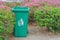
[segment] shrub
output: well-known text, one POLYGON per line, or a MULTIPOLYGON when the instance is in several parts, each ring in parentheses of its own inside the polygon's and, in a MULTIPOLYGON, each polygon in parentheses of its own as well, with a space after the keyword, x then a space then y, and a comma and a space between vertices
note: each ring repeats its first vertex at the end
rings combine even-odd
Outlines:
POLYGON ((34 17, 34 13, 37 8, 39 7, 37 6, 32 6, 30 7, 29 16, 29 22, 33 23, 34 21, 35 23, 34 17))
POLYGON ((45 6, 45 7, 41 9, 40 7, 39 9, 35 11, 34 16, 34 18, 38 24, 39 27, 47 27, 50 31, 55 32, 60 32, 60 9, 55 7, 50 6, 49 8, 49 6, 45 6))
POLYGON ((7 36, 10 35, 13 31, 14 24, 14 20, 15 18, 12 12, 10 11, 0 10, 0 36, 5 36, 3 35, 7 36))

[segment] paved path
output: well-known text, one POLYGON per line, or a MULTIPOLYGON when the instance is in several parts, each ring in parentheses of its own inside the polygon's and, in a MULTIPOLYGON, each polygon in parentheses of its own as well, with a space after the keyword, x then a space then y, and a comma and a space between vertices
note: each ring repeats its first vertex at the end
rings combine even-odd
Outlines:
POLYGON ((15 40, 60 40, 60 35, 57 35, 50 32, 43 31, 39 31, 37 27, 31 27, 33 28, 29 28, 29 33, 27 37, 23 38, 15 38, 15 40))

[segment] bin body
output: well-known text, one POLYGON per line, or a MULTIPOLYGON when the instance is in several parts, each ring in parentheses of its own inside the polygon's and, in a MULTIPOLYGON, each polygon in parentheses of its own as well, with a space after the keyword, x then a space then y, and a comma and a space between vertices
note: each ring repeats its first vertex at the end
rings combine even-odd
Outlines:
POLYGON ((17 6, 12 9, 15 15, 16 19, 16 23, 14 29, 14 35, 17 37, 26 37, 27 36, 28 26, 28 7, 23 7, 17 6))

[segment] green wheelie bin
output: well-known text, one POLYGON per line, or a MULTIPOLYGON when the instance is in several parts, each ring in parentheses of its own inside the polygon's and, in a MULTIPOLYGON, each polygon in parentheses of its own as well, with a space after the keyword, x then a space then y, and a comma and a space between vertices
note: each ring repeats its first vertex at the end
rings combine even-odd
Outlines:
POLYGON ((15 15, 16 19, 16 23, 14 29, 14 36, 17 37, 26 37, 28 33, 27 34, 28 30, 28 16, 29 8, 25 6, 15 6, 17 7, 13 7, 12 10, 12 11, 15 15))

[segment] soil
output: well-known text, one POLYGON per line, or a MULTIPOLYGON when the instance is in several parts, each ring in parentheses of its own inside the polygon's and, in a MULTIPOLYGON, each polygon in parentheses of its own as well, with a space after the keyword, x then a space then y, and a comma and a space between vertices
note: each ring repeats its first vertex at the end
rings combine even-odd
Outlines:
POLYGON ((50 32, 47 28, 43 28, 39 29, 36 24, 37 23, 32 23, 31 25, 30 23, 28 29, 29 33, 28 31, 28 36, 24 38, 25 37, 21 38, 17 38, 13 36, 12 39, 10 36, 10 40, 60 40, 60 33, 57 34, 55 33, 50 32))

